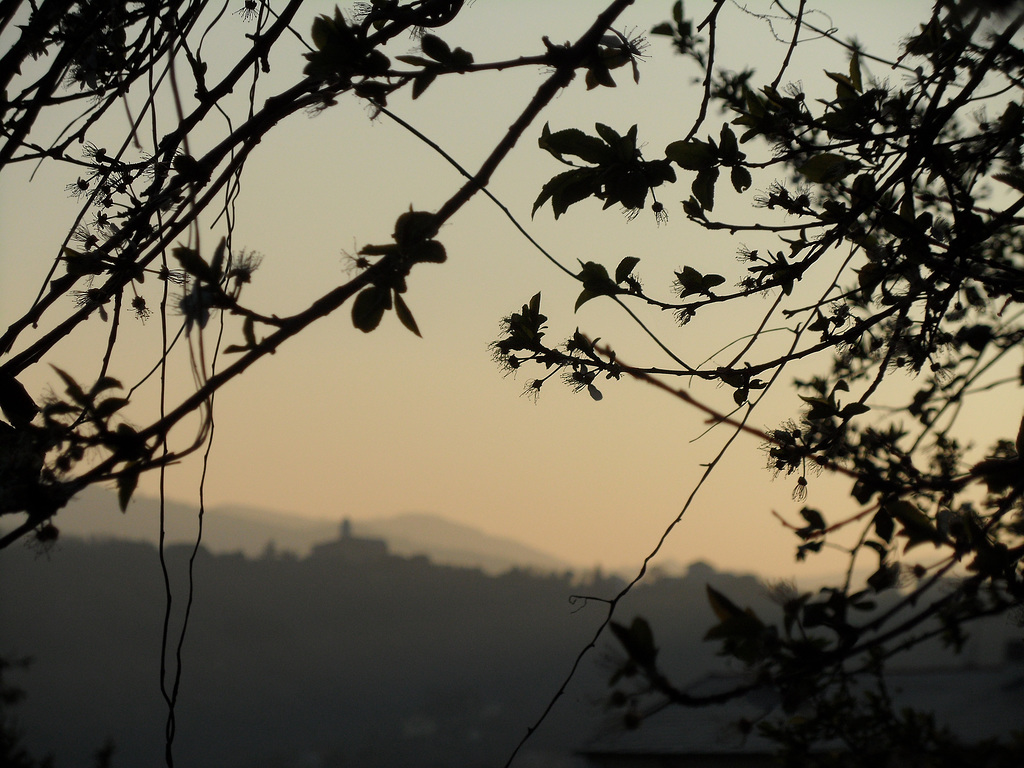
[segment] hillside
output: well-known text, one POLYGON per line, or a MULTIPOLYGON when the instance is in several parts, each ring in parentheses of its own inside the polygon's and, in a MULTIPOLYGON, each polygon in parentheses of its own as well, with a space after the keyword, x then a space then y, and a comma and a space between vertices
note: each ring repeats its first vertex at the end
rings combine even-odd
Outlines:
MULTIPOLYGON (((300 555, 268 548, 258 557, 198 549, 193 568, 195 590, 187 636, 181 648, 182 669, 175 752, 178 764, 191 768, 340 767, 354 764, 366 768, 500 765, 546 705, 604 617, 605 602, 622 588, 622 580, 512 569, 499 575, 391 554, 383 540, 359 537, 350 529, 300 555)), ((90 754, 109 737, 116 746, 115 766, 161 765, 166 713, 159 686, 161 628, 165 617, 164 577, 157 551, 149 543, 64 537, 48 551, 15 546, 0 557, 2 658, 33 657, 31 669, 8 673, 8 680, 29 692, 16 711, 34 753, 54 753, 57 768, 90 764, 90 754)), ((704 590, 708 584, 769 620, 778 616, 756 577, 718 572, 698 562, 682 577, 651 578, 620 604, 616 619, 625 624, 641 614, 653 625, 662 665, 674 680, 707 686, 738 669, 726 667, 702 636, 715 621, 704 590)), ((622 721, 606 707, 608 679, 622 658, 620 649, 606 637, 588 657, 549 720, 530 743, 525 764, 539 768, 576 768, 576 751, 585 744, 616 744, 622 721)), ((900 662, 920 670, 951 662, 962 670, 991 669, 1001 658, 1013 627, 997 620, 980 631, 959 660, 934 648, 900 662)), ((167 661, 172 688, 179 629, 187 602, 189 544, 167 548, 166 563, 172 595, 167 661)), ((669 723, 707 723, 708 711, 673 713, 669 723)), ((729 709, 718 713, 714 731, 729 732, 729 709)), ((671 739, 684 738, 687 729, 673 725, 671 739)), ((1014 724, 1024 712, 1005 709, 1014 724)))
MULTIPOLYGON (((196 592, 186 641, 178 716, 177 764, 193 767, 301 765, 335 766, 456 765, 469 767, 501 764, 527 726, 535 719, 604 615, 601 603, 569 604, 573 592, 609 597, 622 586, 616 579, 578 585, 567 575, 543 575, 517 570, 499 576, 383 554, 369 546, 359 558, 338 541, 305 558, 285 553, 255 558, 200 550, 195 566, 196 592)), ((17 547, 0 557, 0 579, 6 585, 0 615, 4 631, 2 655, 34 657, 34 666, 12 678, 29 692, 18 713, 34 751, 55 753, 57 768, 88 764, 91 752, 109 736, 117 746, 116 767, 160 764, 165 712, 157 684, 164 605, 162 575, 155 548, 140 542, 77 540, 67 536, 48 554, 17 547)), ((713 662, 713 649, 699 641, 703 629, 712 623, 702 578, 663 580, 644 587, 622 611, 624 621, 642 609, 656 624, 667 659, 686 660, 684 674, 698 675, 713 662)), ((602 707, 612 647, 602 645, 560 703, 556 716, 530 746, 540 764, 558 765, 607 716, 602 707), (545 764, 542 753, 559 757, 545 764)), ((172 648, 185 601, 187 547, 175 545, 167 556, 173 590, 172 648)), ((759 594, 756 579, 699 571, 741 599, 759 594)))
MULTIPOLYGON (((435 563, 480 568, 495 575, 515 567, 547 572, 562 572, 572 567, 565 561, 512 540, 488 535, 474 528, 449 521, 438 515, 422 513, 406 513, 382 519, 359 519, 358 510, 342 509, 332 510, 329 519, 317 519, 244 506, 232 505, 207 509, 203 523, 203 545, 212 553, 240 552, 250 557, 259 557, 270 544, 278 551, 306 556, 315 544, 337 537, 342 518, 351 518, 356 535, 384 538, 393 553, 406 556, 425 555, 435 563)), ((159 508, 157 499, 136 495, 125 514, 120 513, 114 493, 91 486, 73 499, 54 521, 64 534, 81 538, 114 538, 157 543, 159 529, 159 508)), ((198 509, 193 505, 169 501, 165 511, 168 542, 189 544, 196 539, 198 509)))

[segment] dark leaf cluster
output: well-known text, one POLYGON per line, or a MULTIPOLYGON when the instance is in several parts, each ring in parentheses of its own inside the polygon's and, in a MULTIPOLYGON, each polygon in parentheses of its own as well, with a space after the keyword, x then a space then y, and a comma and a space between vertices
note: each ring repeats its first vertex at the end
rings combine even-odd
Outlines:
MULTIPOLYGON (((1013 354, 1024 338, 1021 316, 1024 100, 1016 38, 1024 13, 1009 13, 993 24, 989 6, 942 1, 890 64, 905 75, 896 85, 870 77, 860 45, 845 46, 848 67, 824 70, 828 85, 815 99, 781 79, 758 87, 753 70, 712 69, 713 42, 694 35, 721 23, 718 4, 700 25, 686 18, 681 1, 672 6, 672 19, 653 28, 705 74, 705 99, 697 126, 665 148, 664 162, 689 173, 683 210, 692 224, 711 232, 746 233, 759 243, 739 250, 747 271, 733 292, 722 289, 730 277, 695 260, 674 271, 667 300, 624 281, 593 260, 574 276, 584 286, 574 308, 601 294, 676 313, 682 325, 716 306, 761 295, 773 298, 753 334, 737 341, 742 350, 728 365, 685 359, 686 337, 656 339, 673 364, 624 368, 611 350, 571 343, 560 349, 538 342, 515 366, 531 361, 558 368, 572 385, 604 372, 715 381, 729 388, 738 407, 752 407, 751 392, 768 388, 787 365, 816 360, 815 376, 796 382, 800 398, 793 417, 762 433, 770 472, 795 476, 798 523, 779 516, 797 538, 797 560, 836 550, 847 553, 850 577, 844 583, 784 600, 780 627, 739 608, 713 589, 708 596, 719 622, 707 636, 753 672, 753 686, 776 686, 789 712, 810 701, 820 708, 806 728, 778 726, 772 736, 805 758, 812 743, 842 735, 828 712, 870 712, 850 722, 849 738, 891 744, 904 729, 919 727, 929 750, 941 749, 945 735, 912 717, 879 724, 884 702, 867 694, 841 696, 855 669, 873 669, 885 658, 932 636, 960 648, 971 620, 1024 606, 1024 439, 1003 439, 972 460, 961 438, 963 404, 994 391, 1019 391, 1024 378, 1013 354), (805 503, 821 472, 847 480, 853 513, 805 503), (754 189, 755 219, 715 212, 720 179, 727 175, 736 193, 754 189), (781 355, 763 330, 781 317, 793 344, 781 355), (695 137, 713 106, 729 115, 716 136, 695 137), (866 578, 852 577, 860 565, 868 565, 866 578)), ((556 217, 587 198, 639 208, 649 188, 674 184, 675 171, 645 179, 633 128, 622 138, 599 123, 597 137, 575 128, 542 132, 540 147, 571 168, 544 184, 533 211, 550 201, 556 217)), ((696 703, 662 676, 638 625, 612 628, 629 659, 613 683, 640 679, 642 694, 685 705, 696 703)), ((638 724, 638 694, 616 690, 615 701, 638 724)), ((684 393, 679 396, 734 428, 737 423, 684 393)), ((811 24, 800 6, 793 24, 811 24)), ((1017 425, 1019 410, 1004 421, 1017 425)))
POLYGON ((653 189, 676 179, 675 172, 666 160, 644 161, 637 144, 637 125, 632 126, 623 137, 609 126, 599 123, 595 126, 597 135, 593 136, 575 128, 552 132, 546 123, 537 143, 560 162, 573 167, 554 177, 545 184, 533 206, 533 215, 550 200, 556 220, 572 205, 590 197, 601 200, 605 209, 617 204, 632 214, 644 208, 648 195, 653 195, 653 189), (566 156, 579 159, 569 161, 566 156))

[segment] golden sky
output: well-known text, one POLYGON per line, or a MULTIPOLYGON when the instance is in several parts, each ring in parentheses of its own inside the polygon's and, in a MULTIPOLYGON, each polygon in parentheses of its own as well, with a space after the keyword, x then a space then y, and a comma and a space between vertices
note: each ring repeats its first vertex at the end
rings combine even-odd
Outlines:
MULTIPOLYGON (((637 381, 602 382, 600 403, 551 381, 536 403, 520 395, 533 373, 504 378, 487 351, 502 318, 541 290, 551 338, 567 337, 576 327, 613 345, 627 363, 661 365, 666 359, 620 316, 596 300, 572 314, 578 287, 553 267, 480 195, 440 232, 449 262, 415 268, 406 297, 424 337, 415 338, 389 313, 375 333, 354 330, 346 307, 297 338, 217 395, 215 437, 206 489, 206 504, 243 503, 309 517, 369 519, 409 511, 431 512, 534 546, 579 565, 636 568, 678 513, 701 473, 730 434, 724 429, 707 430, 700 413, 637 381)), ((389 239, 395 218, 408 207, 433 211, 460 186, 461 176, 417 139, 385 118, 371 121, 365 104, 347 96, 318 117, 298 115, 269 134, 248 164, 237 208, 235 244, 265 257, 245 300, 265 313, 291 313, 346 279, 346 254, 389 239)), ((734 258, 739 239, 710 238, 684 218, 678 201, 688 197, 688 176, 661 195, 671 221, 658 227, 648 210, 634 221, 588 200, 554 222, 549 207, 529 215, 542 183, 562 169, 535 141, 545 120, 555 129, 606 123, 623 133, 635 122, 652 155, 686 134, 698 111, 697 69, 654 37, 637 86, 623 69, 615 72, 620 87, 587 92, 581 78, 559 96, 496 175, 490 188, 562 263, 595 260, 612 267, 624 256, 637 256, 646 285, 667 295, 673 271, 687 265, 739 279, 744 269, 734 258)), ((842 561, 794 566, 794 541, 770 512, 796 516, 791 480, 771 481, 757 440, 740 436, 669 541, 659 562, 705 560, 720 567, 784 576, 841 569, 842 561)), ((415 102, 395 99, 392 108, 474 171, 524 107, 545 73, 524 70, 443 78, 415 102)), ((73 174, 66 168, 44 165, 30 184, 26 167, 0 181, 0 322, 9 323, 36 293, 76 208, 62 193, 73 174)), ((440 35, 484 61, 542 51, 541 34, 557 42, 579 37, 603 4, 594 0, 476 0, 440 35)), ((835 26, 888 57, 901 36, 913 31, 927 2, 817 0, 815 24, 835 26)), ((787 50, 766 25, 728 2, 719 22, 719 64, 734 69, 755 63, 763 83, 772 79, 787 50)), ((757 326, 763 302, 744 315, 733 308, 678 329, 666 318, 652 318, 672 347, 700 361, 757 326)), ((160 329, 155 316, 147 324, 130 323, 112 371, 127 384, 157 361, 160 329)), ((830 95, 823 68, 843 70, 846 62, 825 43, 809 41, 799 49, 789 72, 812 94, 830 95)), ((107 329, 96 317, 87 333, 66 342, 49 361, 86 378, 95 373, 107 329)), ((272 73, 261 85, 263 99, 295 82, 304 65, 299 44, 287 42, 272 56, 272 73)), ((670 16, 671 0, 638 0, 617 27, 631 36, 670 16)), ((753 426, 772 427, 793 410, 795 395, 782 386, 751 419, 753 426)), ((194 500, 200 462, 195 458, 167 472, 169 496, 194 500)), ((812 481, 808 504, 848 511, 847 482, 812 481)), ((711 405, 728 410, 732 393, 707 387, 694 391, 711 405)), ((721 209, 749 216, 749 201, 722 189, 721 209)), ((49 367, 37 366, 22 378, 34 391, 55 379, 49 367)), ((391 55, 412 52, 416 41, 401 37, 388 48, 391 55)), ((178 387, 189 386, 187 358, 177 354, 178 387)), ((690 0, 686 11, 698 19, 712 4, 690 0)), ((225 343, 240 340, 239 323, 229 319, 225 343)), ((724 118, 712 114, 703 133, 717 133, 724 118)), ((221 235, 207 230, 201 245, 209 252, 221 235)), ((155 307, 159 286, 142 286, 155 307)), ((790 28, 775 20, 775 32, 790 35, 790 28)), ((154 493, 154 477, 139 492, 154 493)))

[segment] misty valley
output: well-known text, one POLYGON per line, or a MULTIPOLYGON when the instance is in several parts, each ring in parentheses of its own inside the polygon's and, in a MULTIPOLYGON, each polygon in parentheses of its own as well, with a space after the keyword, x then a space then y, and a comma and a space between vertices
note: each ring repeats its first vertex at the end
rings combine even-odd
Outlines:
MULTIPOLYGON (((195 596, 181 657, 180 697, 176 707, 175 761, 182 766, 501 766, 547 704, 603 618, 606 605, 579 595, 608 599, 625 583, 597 572, 584 577, 514 568, 492 575, 479 568, 436 564, 423 555, 394 555, 382 539, 356 536, 348 526, 302 555, 269 546, 258 556, 199 550, 194 566, 195 596)), ((30 667, 9 672, 10 681, 28 693, 15 712, 34 753, 55 755, 56 767, 90 765, 91 755, 109 739, 115 766, 157 765, 163 758, 166 707, 159 688, 161 630, 166 602, 158 552, 150 542, 62 537, 52 549, 14 548, 0 562, 0 576, 7 587, 0 609, 5 658, 33 657, 30 667)), ((695 563, 685 575, 645 580, 619 607, 616 620, 627 623, 640 614, 651 622, 665 669, 696 684, 735 670, 715 656, 716 644, 701 640, 715 620, 705 593, 708 584, 769 620, 778 618, 764 586, 753 576, 722 573, 695 563)), ((526 766, 604 765, 587 749, 619 739, 629 743, 621 712, 608 706, 608 680, 624 655, 607 634, 518 759, 526 766)), ((680 750, 697 722, 703 740, 726 752, 750 749, 752 744, 731 728, 726 710, 709 726, 706 714, 677 712, 680 750)), ((172 544, 165 555, 173 594, 168 662, 171 666, 186 597, 189 544, 172 544)), ((1011 628, 1003 622, 981 633, 960 656, 943 662, 964 668, 1000 658, 1011 628)), ((922 669, 942 657, 940 649, 925 650, 911 659, 922 669)))

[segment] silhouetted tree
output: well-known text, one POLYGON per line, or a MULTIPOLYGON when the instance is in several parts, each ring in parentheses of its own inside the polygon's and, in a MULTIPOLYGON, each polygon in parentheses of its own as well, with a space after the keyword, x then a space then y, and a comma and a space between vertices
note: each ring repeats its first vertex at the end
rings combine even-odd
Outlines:
POLYGON ((203 446, 209 435, 211 398, 222 385, 319 319, 349 303, 356 328, 369 332, 392 308, 405 327, 419 333, 404 296, 413 266, 447 259, 436 232, 478 192, 544 106, 581 70, 601 80, 632 55, 620 37, 605 34, 629 2, 612 2, 575 44, 547 45, 541 53, 509 61, 476 63, 470 51, 451 47, 430 31, 452 21, 463 2, 444 0, 358 3, 352 15, 317 16, 307 37, 291 27, 302 0, 293 0, 276 12, 267 2, 247 0, 234 15, 195 0, 101 2, 52 0, 39 5, 11 2, 0 8, 0 27, 19 32, 0 64, 0 83, 5 89, 0 172, 24 163, 65 163, 74 173, 67 189, 83 205, 38 295, 0 338, 0 405, 7 420, 0 428, 0 515, 25 514, 27 518, 0 539, 0 548, 32 531, 43 540, 56 536, 50 519, 76 492, 93 483, 115 481, 125 506, 142 472, 174 462, 203 446), (294 315, 283 317, 248 305, 242 296, 259 264, 259 257, 232 247, 233 202, 246 160, 268 132, 290 116, 329 109, 340 94, 352 93, 380 115, 391 95, 407 89, 417 97, 440 76, 528 66, 550 72, 527 107, 476 173, 436 212, 409 210, 398 218, 389 241, 363 246, 354 258, 357 274, 294 315), (165 352, 152 371, 164 375, 167 349, 187 338, 196 349, 196 390, 176 402, 165 401, 163 414, 146 425, 130 425, 119 415, 145 380, 126 386, 110 369, 120 325, 129 314, 143 320, 153 314, 151 286, 156 282, 165 352), (95 381, 83 383, 58 370, 62 395, 45 398, 29 393, 18 378, 27 368, 45 361, 58 342, 72 335, 94 314, 109 319, 110 332, 95 381), (305 78, 258 105, 257 87, 278 41, 294 34, 307 46, 305 78), (98 147, 89 138, 111 110, 128 107, 127 94, 143 96, 144 106, 117 147, 98 147), (251 26, 249 49, 229 67, 208 61, 203 51, 218 37, 238 38, 238 18, 251 26), (206 353, 201 332, 218 312, 242 319, 238 342, 206 353), (164 440, 172 428, 197 411, 203 418, 194 442, 171 449, 164 440), (383 50, 388 41, 411 30, 417 32, 422 55, 399 55, 394 62, 383 50), (211 212, 224 235, 217 247, 202 253, 196 227, 206 212, 211 212), (203 154, 190 151, 190 136, 211 129, 224 137, 203 154), (229 117, 229 93, 247 87, 249 94, 238 116, 229 117), (235 355, 215 373, 215 352, 235 355), (170 307, 182 315, 174 330, 166 317, 170 307), (66 128, 49 137, 49 127, 63 120, 66 128), (42 323, 49 331, 29 337, 42 323), (65 119, 69 105, 81 112, 65 119))
MULTIPOLYGON (((767 85, 750 70, 719 70, 714 53, 725 0, 716 0, 697 25, 675 3, 672 20, 653 29, 703 72, 703 102, 695 125, 653 157, 637 127, 543 128, 538 144, 566 167, 541 189, 533 214, 550 205, 556 218, 590 198, 633 215, 649 205, 660 224, 670 211, 656 195, 687 183, 686 225, 750 236, 739 275, 706 273, 691 264, 663 277, 673 288, 659 292, 644 287, 635 255, 608 266, 591 260, 563 270, 581 285, 575 308, 595 299, 614 302, 645 330, 643 311, 675 314, 680 338, 655 338, 667 363, 632 366, 581 332, 556 345, 547 340, 539 293, 506 319, 493 353, 506 370, 543 366, 527 388, 535 394, 554 375, 599 399, 598 380, 632 376, 667 389, 735 435, 752 434, 766 445, 770 472, 795 478, 794 498, 802 502, 817 472, 848 476, 859 511, 847 517, 804 505, 792 527, 804 558, 839 540, 850 554, 849 578, 820 592, 781 594, 783 620, 778 627, 708 590, 719 622, 709 635, 751 670, 748 679, 716 701, 765 685, 777 688, 787 709, 828 700, 850 675, 928 637, 942 636, 957 647, 969 620, 1018 608, 1022 599, 1021 432, 1008 433, 981 462, 971 462, 957 424, 964 401, 1020 386, 1022 376, 1011 360, 1021 341, 1024 106, 1020 105, 1022 52, 1014 42, 1024 18, 1017 8, 941 0, 895 61, 887 61, 812 25, 803 2, 788 17, 792 53, 809 30, 847 49, 849 67, 829 74, 835 91, 809 97, 787 81, 790 55, 767 85), (752 326, 728 360, 709 365, 680 354, 689 322, 743 301, 752 326), (748 424, 756 406, 798 360, 817 373, 797 380, 806 408, 775 428, 764 432, 748 424), (731 390, 735 411, 722 413, 665 381, 711 382, 731 390), (731 193, 753 196, 755 213, 745 220, 715 213, 716 200, 731 193), (868 75, 868 60, 900 73, 899 87, 868 75), (879 613, 874 597, 901 586, 910 590, 879 613), (908 564, 906 551, 927 545, 936 557, 908 564), (852 574, 864 558, 873 558, 873 572, 861 584, 852 574), (781 349, 765 331, 771 322, 785 329, 781 349), (907 387, 889 386, 907 373, 907 387)), ((445 43, 442 28, 462 10, 462 0, 377 0, 315 19, 307 36, 291 26, 303 3, 245 0, 235 12, 197 0, 16 0, 0 4, 0 30, 13 39, 1 60, 0 174, 22 163, 63 163, 81 208, 39 292, 0 341, 0 516, 20 515, 0 548, 31 534, 44 544, 58 536, 52 518, 76 492, 93 483, 114 481, 125 507, 141 473, 166 466, 208 444, 214 393, 313 323, 347 305, 356 328, 370 333, 389 310, 414 334, 420 332, 404 297, 415 265, 446 261, 439 229, 482 189, 546 106, 578 73, 589 88, 612 86, 622 69, 637 79, 647 40, 612 28, 631 0, 612 0, 575 43, 555 44, 513 60, 478 63, 469 51, 445 43), (382 115, 397 92, 419 96, 440 77, 515 67, 540 68, 547 76, 482 165, 435 211, 409 210, 397 218, 392 234, 354 255, 355 274, 296 313, 283 317, 246 299, 260 259, 233 244, 233 204, 247 160, 270 130, 297 114, 330 109, 341 94, 352 93, 382 115), (59 369, 60 395, 30 394, 18 379, 95 314, 107 319, 109 331, 94 380, 81 382, 59 369), (150 376, 126 385, 111 360, 127 315, 144 319, 157 311, 163 347, 150 376), (307 47, 304 78, 268 98, 256 94, 281 40, 295 36, 307 47), (196 389, 174 401, 163 387, 169 350, 181 342, 193 348, 196 389), (122 418, 123 410, 146 383, 160 388, 161 413, 144 424, 122 418), (226 67, 206 54, 216 40, 238 37, 237 20, 249 25, 246 50, 226 67), (101 146, 91 139, 110 112, 128 109, 131 125, 117 145, 101 146), (202 333, 213 317, 238 318, 235 342, 210 349, 202 333), (170 446, 169 431, 196 413, 201 426, 188 446, 170 446), (385 53, 387 42, 412 30, 418 32, 419 55, 385 53), (201 216, 213 217, 221 242, 204 248, 198 234, 201 216), (221 139, 200 153, 195 137, 208 130, 221 139), (227 99, 232 91, 248 92, 240 107, 227 99), (131 114, 129 93, 144 105, 131 114)), ((608 602, 608 625, 629 654, 618 702, 642 714, 649 701, 701 705, 660 673, 651 627, 611 621, 621 594, 608 602)), ((169 765, 178 680, 167 678, 169 765)))
POLYGON ((13 710, 26 694, 23 690, 9 681, 9 669, 26 667, 29 663, 27 659, 10 660, 0 657, 0 765, 16 768, 45 768, 52 765, 52 758, 48 757, 38 760, 31 755, 23 743, 23 736, 13 710))
MULTIPOLYGON (((64 190, 82 203, 36 296, 27 296, 23 312, 0 338, 0 521, 17 521, 0 536, 0 550, 29 535, 46 547, 59 537, 53 518, 78 491, 97 483, 116 483, 121 507, 125 509, 143 472, 161 469, 210 444, 214 393, 311 324, 348 305, 356 329, 371 332, 391 309, 409 331, 420 333, 404 296, 414 266, 447 260, 437 233, 487 182, 543 108, 580 72, 607 84, 610 69, 626 64, 634 55, 610 28, 632 0, 613 0, 571 44, 537 43, 537 52, 516 59, 478 63, 470 51, 450 46, 436 33, 462 10, 463 0, 374 0, 313 19, 308 34, 293 27, 303 1, 238 0, 236 9, 199 0, 11 0, 0 4, 0 32, 7 47, 0 60, 0 175, 28 165, 64 166, 69 180, 64 190), (234 244, 235 205, 247 160, 267 134, 289 118, 329 110, 344 93, 362 101, 374 115, 387 114, 388 99, 403 91, 416 98, 441 77, 526 67, 545 74, 535 94, 483 163, 436 211, 407 210, 379 243, 365 245, 352 257, 354 271, 303 309, 287 316, 249 303, 247 292, 260 258, 234 244), (97 351, 95 377, 85 382, 57 368, 55 394, 30 393, 23 383, 25 370, 52 361, 56 344, 82 335, 85 322, 97 315, 107 323, 106 347, 97 351), (161 347, 148 374, 128 382, 119 374, 124 324, 158 315, 161 347), (264 83, 285 39, 306 47, 304 73, 289 87, 268 97, 264 83), (195 390, 177 395, 167 387, 168 355, 178 345, 189 348, 195 390), (234 344, 208 339, 203 332, 234 316, 234 344), (156 393, 157 413, 124 415, 147 389, 156 393), (404 52, 410 32, 418 42, 420 55, 386 53, 387 44, 400 36, 404 52), (167 439, 176 426, 199 422, 194 437, 179 445, 167 439), (213 225, 220 242, 211 248, 200 242, 201 228, 213 225)), ((167 606, 161 679, 168 710, 166 763, 171 764, 180 669, 172 657, 180 657, 191 593, 176 651, 168 636, 172 587, 164 564, 167 606)))
MULTIPOLYGON (((1000 399, 1008 432, 980 462, 967 456, 974 435, 961 417, 966 403, 1019 390, 1024 291, 1021 216, 1024 200, 1024 114, 1019 35, 1024 15, 1018 7, 996 14, 988 4, 940 0, 890 61, 811 23, 807 3, 775 3, 774 32, 786 25, 787 54, 770 81, 752 71, 718 68, 715 39, 729 34, 720 1, 693 22, 676 1, 672 19, 652 29, 703 72, 704 101, 695 125, 657 155, 643 145, 643 126, 544 129, 539 145, 567 168, 544 185, 533 212, 550 205, 556 218, 591 198, 634 214, 649 204, 660 221, 666 214, 664 186, 677 181, 690 189, 682 210, 690 225, 750 238, 738 252, 743 268, 716 275, 688 265, 670 275, 671 292, 644 287, 670 282, 629 255, 614 265, 580 261, 577 307, 596 299, 613 302, 644 328, 643 312, 675 313, 679 338, 655 337, 667 363, 629 366, 612 350, 577 332, 559 345, 549 342, 539 293, 506 319, 494 356, 508 370, 539 364, 544 371, 527 386, 535 394, 554 376, 599 398, 598 381, 630 376, 655 384, 704 412, 729 435, 754 434, 766 448, 769 472, 794 479, 793 500, 802 503, 816 474, 839 474, 850 482, 855 513, 803 505, 788 526, 796 536, 798 560, 832 545, 850 556, 846 579, 815 592, 777 589, 782 616, 778 625, 743 609, 709 586, 708 597, 720 622, 707 635, 748 670, 733 689, 701 697, 679 688, 660 671, 652 628, 640 618, 628 626, 610 620, 620 595, 609 602, 609 624, 626 654, 612 699, 632 726, 667 704, 694 706, 730 700, 762 687, 776 690, 786 713, 812 705, 817 716, 767 728, 797 764, 806 766, 812 746, 841 738, 866 765, 886 754, 941 756, 947 765, 959 760, 940 730, 896 714, 883 692, 854 695, 854 674, 880 670, 884 659, 935 636, 959 650, 971 620, 1020 608, 1024 599, 1024 463, 1024 425, 1013 397, 1000 399), (723 306, 749 314, 751 331, 708 363, 686 357, 687 328, 723 306), (789 71, 790 56, 808 35, 827 38, 844 52, 849 66, 827 74, 835 90, 807 95, 789 71), (815 373, 795 378, 803 408, 772 430, 758 430, 749 421, 767 391, 790 382, 786 369, 798 361, 815 373), (734 397, 727 414, 694 399, 703 381, 729 389, 734 397), (752 197, 753 215, 719 214, 727 194, 752 197), (868 63, 899 75, 899 85, 869 74, 868 63), (665 383, 674 378, 690 383, 682 390, 665 383), (868 562, 867 578, 854 576, 868 562)), ((1020 749, 999 758, 1007 765, 1020 758, 1020 749)))

